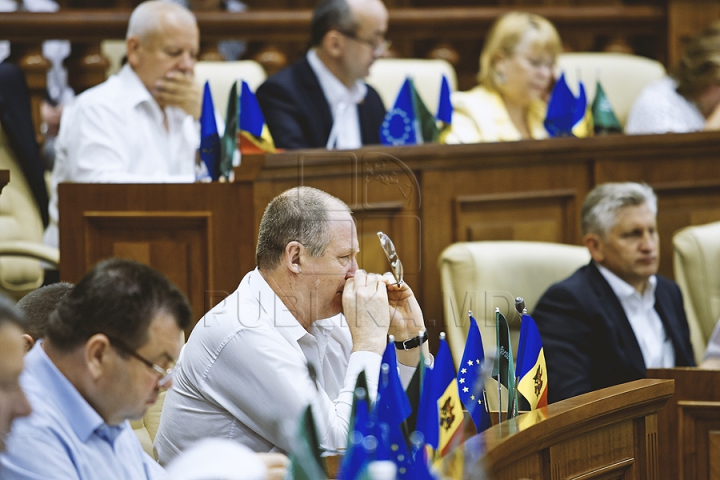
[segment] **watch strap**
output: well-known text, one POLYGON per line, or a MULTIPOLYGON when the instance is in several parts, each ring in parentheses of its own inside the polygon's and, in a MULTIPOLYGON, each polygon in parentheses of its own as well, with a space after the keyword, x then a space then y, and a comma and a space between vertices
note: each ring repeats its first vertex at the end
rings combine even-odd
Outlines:
POLYGON ((395 341, 395 348, 402 350, 410 350, 415 348, 425 343, 428 339, 428 335, 427 330, 424 330, 421 335, 402 341, 395 341))

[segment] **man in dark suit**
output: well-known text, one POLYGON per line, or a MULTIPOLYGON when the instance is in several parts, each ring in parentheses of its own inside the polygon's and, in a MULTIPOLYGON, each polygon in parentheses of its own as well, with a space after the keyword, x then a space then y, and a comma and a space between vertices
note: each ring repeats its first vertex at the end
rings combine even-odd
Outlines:
POLYGON ((659 241, 656 224, 657 198, 648 185, 627 182, 602 184, 590 192, 582 207, 582 228, 585 245, 591 253, 592 261, 565 280, 550 287, 540 299, 533 314, 541 334, 548 368, 548 387, 549 401, 554 402, 590 391, 646 377, 646 368, 682 366, 693 366, 695 362, 680 290, 675 283, 656 274, 659 260, 659 241))
POLYGON ((314 11, 311 28, 312 47, 303 58, 269 78, 257 89, 257 97, 276 146, 287 149, 310 148, 357 148, 363 145, 379 143, 379 132, 385 113, 383 103, 375 90, 363 82, 373 62, 385 53, 388 44, 385 39, 388 15, 385 7, 380 0, 322 0, 314 11))

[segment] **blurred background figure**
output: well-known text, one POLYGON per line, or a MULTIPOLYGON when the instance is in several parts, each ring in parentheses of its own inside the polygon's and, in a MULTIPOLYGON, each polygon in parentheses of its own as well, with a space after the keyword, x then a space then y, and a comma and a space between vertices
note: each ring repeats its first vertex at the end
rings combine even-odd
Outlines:
POLYGON ((24 315, 26 322, 26 331, 23 335, 26 345, 26 351, 28 351, 33 347, 37 340, 44 337, 47 323, 51 313, 55 310, 58 305, 69 293, 72 289, 74 285, 67 282, 58 282, 35 290, 25 296, 17 303, 16 308, 24 315))
MULTIPOLYGON (((223 10, 229 12, 242 12, 247 10, 247 5, 239 0, 167 0, 183 6, 195 12, 204 11, 210 11, 223 10)), ((246 42, 237 40, 225 40, 218 42, 217 47, 219 54, 227 61, 232 61, 239 60, 245 52, 246 48, 246 42)))
POLYGON ((634 102, 629 113, 625 129, 627 134, 680 133, 708 130, 720 130, 720 21, 717 21, 690 41, 673 74, 646 87, 634 102))
MULTIPOLYGON (((43 43, 42 53, 45 58, 52 63, 47 75, 47 90, 46 95, 41 105, 41 113, 42 121, 41 128, 44 139, 42 150, 46 170, 52 170, 55 155, 54 144, 59 128, 63 107, 74 100, 75 93, 68 83, 68 71, 63 65, 63 61, 69 56, 71 49, 70 42, 66 40, 48 40, 43 43)), ((0 0, 0 12, 26 11, 35 12, 55 12, 60 8, 54 0, 0 0)), ((0 60, 7 58, 10 53, 10 43, 4 40, 0 45, 0 60)))
POLYGON ((538 15, 519 12, 511 12, 500 17, 492 26, 487 36, 480 58, 479 85, 469 91, 452 93, 452 101, 454 109, 452 129, 446 139, 445 143, 472 143, 547 138, 547 133, 543 124, 547 106, 547 98, 553 84, 556 59, 562 48, 560 37, 554 26, 546 19, 538 15))

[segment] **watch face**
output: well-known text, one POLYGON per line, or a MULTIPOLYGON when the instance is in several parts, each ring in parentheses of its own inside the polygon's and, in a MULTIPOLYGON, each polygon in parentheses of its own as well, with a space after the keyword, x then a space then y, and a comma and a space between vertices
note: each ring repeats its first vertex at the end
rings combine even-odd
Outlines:
POLYGON ((387 235, 382 232, 377 232, 381 245, 389 261, 394 278, 396 279, 397 285, 402 285, 403 281, 403 266, 398 256, 392 241, 387 235))

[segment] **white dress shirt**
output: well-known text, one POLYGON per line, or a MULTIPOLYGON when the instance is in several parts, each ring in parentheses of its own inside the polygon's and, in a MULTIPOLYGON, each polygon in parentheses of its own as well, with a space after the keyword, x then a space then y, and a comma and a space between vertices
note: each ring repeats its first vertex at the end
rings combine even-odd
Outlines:
POLYGON ((362 140, 357 106, 365 97, 367 93, 367 85, 358 79, 350 90, 322 63, 314 49, 310 49, 307 53, 307 59, 318 80, 330 107, 333 118, 333 124, 326 147, 328 149, 353 149, 362 147, 362 140))
MULTIPOLYGON (((325 449, 345 448, 355 384, 360 371, 365 371, 371 398, 376 395, 381 361, 381 355, 365 351, 353 352, 350 332, 342 315, 316 321, 307 332, 276 295, 256 268, 244 277, 238 289, 204 316, 195 327, 183 351, 171 388, 167 394, 155 445, 161 464, 165 464, 191 444, 204 437, 216 437, 236 440, 256 452, 291 451, 300 416, 309 403, 312 407, 320 444, 325 449), (310 377, 308 363, 313 364, 317 379, 317 387, 310 377)), ((415 369, 400 365, 398 369, 404 386, 408 384, 415 369)))
POLYGON ((165 128, 163 111, 129 65, 125 65, 118 74, 78 96, 73 104, 64 109, 56 146, 56 158, 51 180, 50 223, 45 234, 45 243, 58 246, 58 209, 57 185, 63 182, 98 183, 186 183, 194 181, 196 151, 199 145, 199 126, 192 116, 178 107, 165 107, 164 112, 167 119, 167 129, 165 128))
POLYGON ((620 302, 632 328, 643 355, 646 368, 671 368, 675 366, 675 354, 671 339, 666 334, 662 321, 654 307, 655 303, 655 292, 657 284, 657 279, 654 275, 649 278, 647 287, 641 296, 632 286, 620 278, 608 269, 596 263, 598 269, 608 283, 620 302))
POLYGON ((640 93, 634 102, 628 114, 624 133, 631 134, 649 134, 682 133, 702 131, 705 125, 705 119, 694 103, 677 93, 677 82, 670 77, 666 77, 649 85, 640 93))

